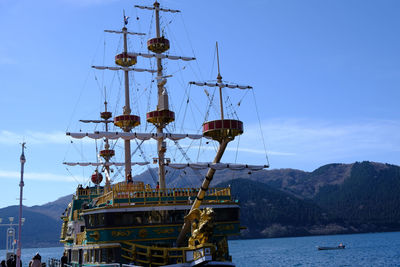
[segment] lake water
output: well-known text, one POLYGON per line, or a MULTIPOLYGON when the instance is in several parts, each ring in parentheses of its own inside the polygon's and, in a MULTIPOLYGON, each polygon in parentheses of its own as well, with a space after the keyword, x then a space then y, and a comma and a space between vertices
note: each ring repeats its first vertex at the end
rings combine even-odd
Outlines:
POLYGON ((230 242, 230 251, 236 266, 305 266, 309 267, 314 266, 384 266, 400 266, 400 232, 393 232, 391 233, 357 234, 349 235, 342 235, 320 236, 289 238, 260 239, 250 240, 235 240, 230 242), (316 246, 337 246, 341 241, 347 248, 343 250, 334 250, 318 251, 316 246))
MULTIPOLYGON (((390 233, 380 233, 366 234, 344 235, 320 236, 288 238, 237 240, 230 241, 230 251, 234 261, 238 267, 252 266, 271 266, 275 267, 280 266, 336 266, 400 266, 400 232, 394 232, 390 233), (342 250, 318 251, 316 246, 336 246, 341 242, 346 245, 346 249, 342 250)), ((64 248, 60 247, 54 248, 45 248, 23 249, 22 254, 23 266, 27 266, 30 259, 37 251, 42 255, 42 261, 52 257, 59 259, 64 248)), ((0 259, 5 259, 5 250, 0 250, 0 259)))

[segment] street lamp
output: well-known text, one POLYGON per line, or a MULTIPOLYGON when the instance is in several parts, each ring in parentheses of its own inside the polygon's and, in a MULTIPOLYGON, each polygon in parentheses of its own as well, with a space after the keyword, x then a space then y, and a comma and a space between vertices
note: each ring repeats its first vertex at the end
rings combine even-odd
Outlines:
MULTIPOLYGON (((0 226, 4 226, 8 227, 6 231, 6 258, 7 260, 10 256, 15 254, 15 240, 16 231, 14 228, 14 226, 18 226, 18 223, 14 223, 14 217, 8 217, 9 223, 2 223, 4 219, 0 218, 0 226)), ((25 218, 21 218, 22 226, 25 221, 25 218)))

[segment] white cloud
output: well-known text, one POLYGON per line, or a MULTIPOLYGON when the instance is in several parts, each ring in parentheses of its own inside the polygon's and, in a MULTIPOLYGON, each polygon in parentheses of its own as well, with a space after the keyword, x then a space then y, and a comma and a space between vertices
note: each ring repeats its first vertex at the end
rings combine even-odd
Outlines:
MULTIPOLYGON (((393 163, 398 164, 399 162, 396 156, 400 151, 400 122, 388 120, 362 120, 355 122, 339 122, 310 120, 280 119, 276 119, 262 124, 267 150, 271 160, 275 162, 278 167, 288 166, 289 167, 296 167, 304 169, 312 169, 318 167, 323 164, 335 162, 350 162, 368 160, 393 163), (269 151, 288 151, 281 155, 278 153, 272 153, 269 151)), ((250 125, 245 128, 245 134, 241 137, 240 145, 247 149, 260 149, 262 146, 262 141, 258 136, 260 131, 258 125, 250 125)))
MULTIPOLYGON (((246 145, 241 144, 241 147, 238 148, 235 146, 228 147, 227 146, 226 151, 231 151, 236 152, 236 151, 245 153, 256 154, 260 154, 265 155, 265 153, 266 153, 264 149, 259 149, 247 148, 243 147, 246 145)), ((295 155, 295 153, 287 152, 273 151, 267 150, 267 154, 273 155, 290 156, 295 155)), ((200 148, 203 150, 208 150, 215 151, 216 153, 217 149, 214 147, 207 147, 205 146, 200 148)), ((192 149, 198 149, 201 147, 197 146, 191 146, 192 149)), ((187 146, 181 146, 186 149, 189 147, 187 146)))
MULTIPOLYGON (((308 151, 316 149, 316 150, 329 149, 336 151, 385 150, 400 151, 400 136, 397 134, 400 130, 400 122, 384 120, 374 120, 362 121, 351 123, 341 123, 313 121, 299 120, 277 120, 263 125, 263 130, 265 134, 267 143, 272 147, 281 147, 279 148, 291 147, 295 150, 304 149, 308 151)), ((255 127, 250 127, 250 138, 254 137, 256 131, 255 127)), ((251 141, 246 139, 246 141, 251 143, 251 141)))
POLYGON ((5 130, 0 130, 0 144, 7 145, 19 144, 23 141, 29 144, 66 144, 69 139, 64 132, 47 132, 27 131, 24 133, 17 133, 5 130))
MULTIPOLYGON (((290 119, 274 119, 262 124, 262 129, 264 133, 267 154, 270 158, 272 167, 292 167, 309 170, 328 163, 337 162, 350 162, 367 160, 399 164, 400 140, 400 122, 387 120, 362 120, 355 122, 342 122, 290 119)), ((228 146, 226 155, 224 157, 226 161, 237 161, 242 163, 257 164, 265 159, 265 150, 258 125, 245 125, 245 133, 238 138, 228 146), (238 156, 236 160, 236 150, 238 156)), ((30 144, 66 144, 69 139, 63 132, 35 132, 31 131, 21 134, 3 130, 0 134, 0 145, 19 144, 23 139, 30 144)), ((217 147, 211 143, 202 147, 200 153, 199 161, 211 160, 217 147)), ((142 148, 151 154, 150 158, 156 155, 154 140, 145 142, 142 148)), ((184 160, 172 143, 168 156, 180 160, 184 160)), ((191 146, 191 150, 186 153, 195 161, 199 149, 198 143, 191 146)), ((30 176, 34 179, 53 179, 53 174, 40 176, 30 176)), ((190 142, 183 139, 179 144, 186 150, 190 142)), ((94 144, 93 140, 84 137, 81 142, 85 144, 94 144)), ((132 151, 137 146, 132 142, 132 151)))
MULTIPOLYGON (((49 173, 48 173, 26 172, 28 173, 24 173, 24 179, 29 180, 49 181, 56 182, 72 182, 77 183, 77 182, 86 180, 88 179, 84 178, 75 176, 73 177, 69 175, 62 175, 50 173, 49 173)), ((14 178, 20 179, 20 172, 14 171, 8 171, 0 170, 0 176, 1 178, 10 179, 16 179, 14 178)))

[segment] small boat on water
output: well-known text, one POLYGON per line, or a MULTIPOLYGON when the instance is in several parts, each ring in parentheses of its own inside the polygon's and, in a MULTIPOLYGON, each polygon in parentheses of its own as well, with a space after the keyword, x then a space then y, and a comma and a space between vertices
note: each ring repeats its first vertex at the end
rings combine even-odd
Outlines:
POLYGON ((341 242, 338 246, 332 247, 324 247, 318 246, 317 249, 320 250, 334 250, 341 249, 345 249, 345 244, 344 246, 341 242))

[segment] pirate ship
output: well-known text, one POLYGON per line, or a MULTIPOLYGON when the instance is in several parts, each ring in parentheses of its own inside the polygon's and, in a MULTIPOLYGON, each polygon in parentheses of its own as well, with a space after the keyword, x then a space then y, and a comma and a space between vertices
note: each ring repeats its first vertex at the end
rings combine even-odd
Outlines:
POLYGON ((171 76, 164 73, 163 65, 165 60, 175 60, 192 61, 196 58, 171 55, 168 51, 171 43, 160 31, 160 13, 177 13, 181 11, 164 8, 157 1, 151 6, 134 6, 138 8, 154 12, 156 36, 147 40, 148 53, 128 51, 128 35, 144 35, 127 30, 128 18, 124 15, 123 30, 106 30, 107 33, 121 34, 123 38, 123 51, 115 56, 115 66, 91 66, 97 70, 107 70, 123 72, 124 78, 124 96, 125 104, 121 115, 114 116, 107 108, 107 100, 98 120, 81 120, 82 123, 95 123, 104 125, 104 131, 66 133, 72 138, 87 138, 104 141, 103 149, 98 152, 98 162, 63 162, 68 166, 87 166, 96 168, 90 179, 95 186, 84 187, 79 185, 73 198, 62 217, 61 241, 64 245, 68 263, 73 266, 106 266, 125 264, 133 266, 234 266, 229 251, 227 239, 229 235, 239 235, 241 228, 239 217, 239 202, 232 196, 230 187, 216 188, 209 187, 216 171, 223 169, 239 170, 248 169, 252 171, 268 168, 268 165, 251 165, 232 163, 222 163, 221 159, 229 143, 244 132, 242 121, 224 117, 222 88, 252 89, 252 87, 223 82, 219 69, 216 81, 210 82, 188 82, 192 86, 213 87, 219 94, 219 119, 203 122, 201 134, 173 133, 168 126, 175 121, 175 113, 170 108, 166 82, 171 76), (136 132, 135 128, 141 123, 140 117, 132 113, 130 97, 130 72, 146 72, 157 76, 153 80, 157 86, 157 107, 146 114, 146 123, 154 126, 151 132, 136 132), (168 140, 179 147, 179 141, 184 139, 195 140, 204 139, 208 142, 215 142, 217 149, 212 162, 191 162, 181 147, 180 149, 186 162, 176 163, 166 156, 168 140), (203 180, 200 187, 180 187, 168 188, 166 178, 167 168, 180 169, 192 168, 203 180), (141 181, 132 179, 132 166, 141 166, 150 164, 157 164, 157 185, 153 187, 141 181), (136 152, 146 140, 155 142, 157 155, 152 162, 148 161, 137 162, 132 160, 131 141, 136 141, 136 152), (124 162, 115 162, 113 158, 116 152, 110 143, 123 140, 124 162), (138 68, 134 65, 142 58, 147 58, 155 61, 155 69, 138 68), (119 182, 112 182, 111 173, 113 167, 124 168, 123 180, 119 182), (109 131, 112 125, 118 127, 123 131, 109 131))

